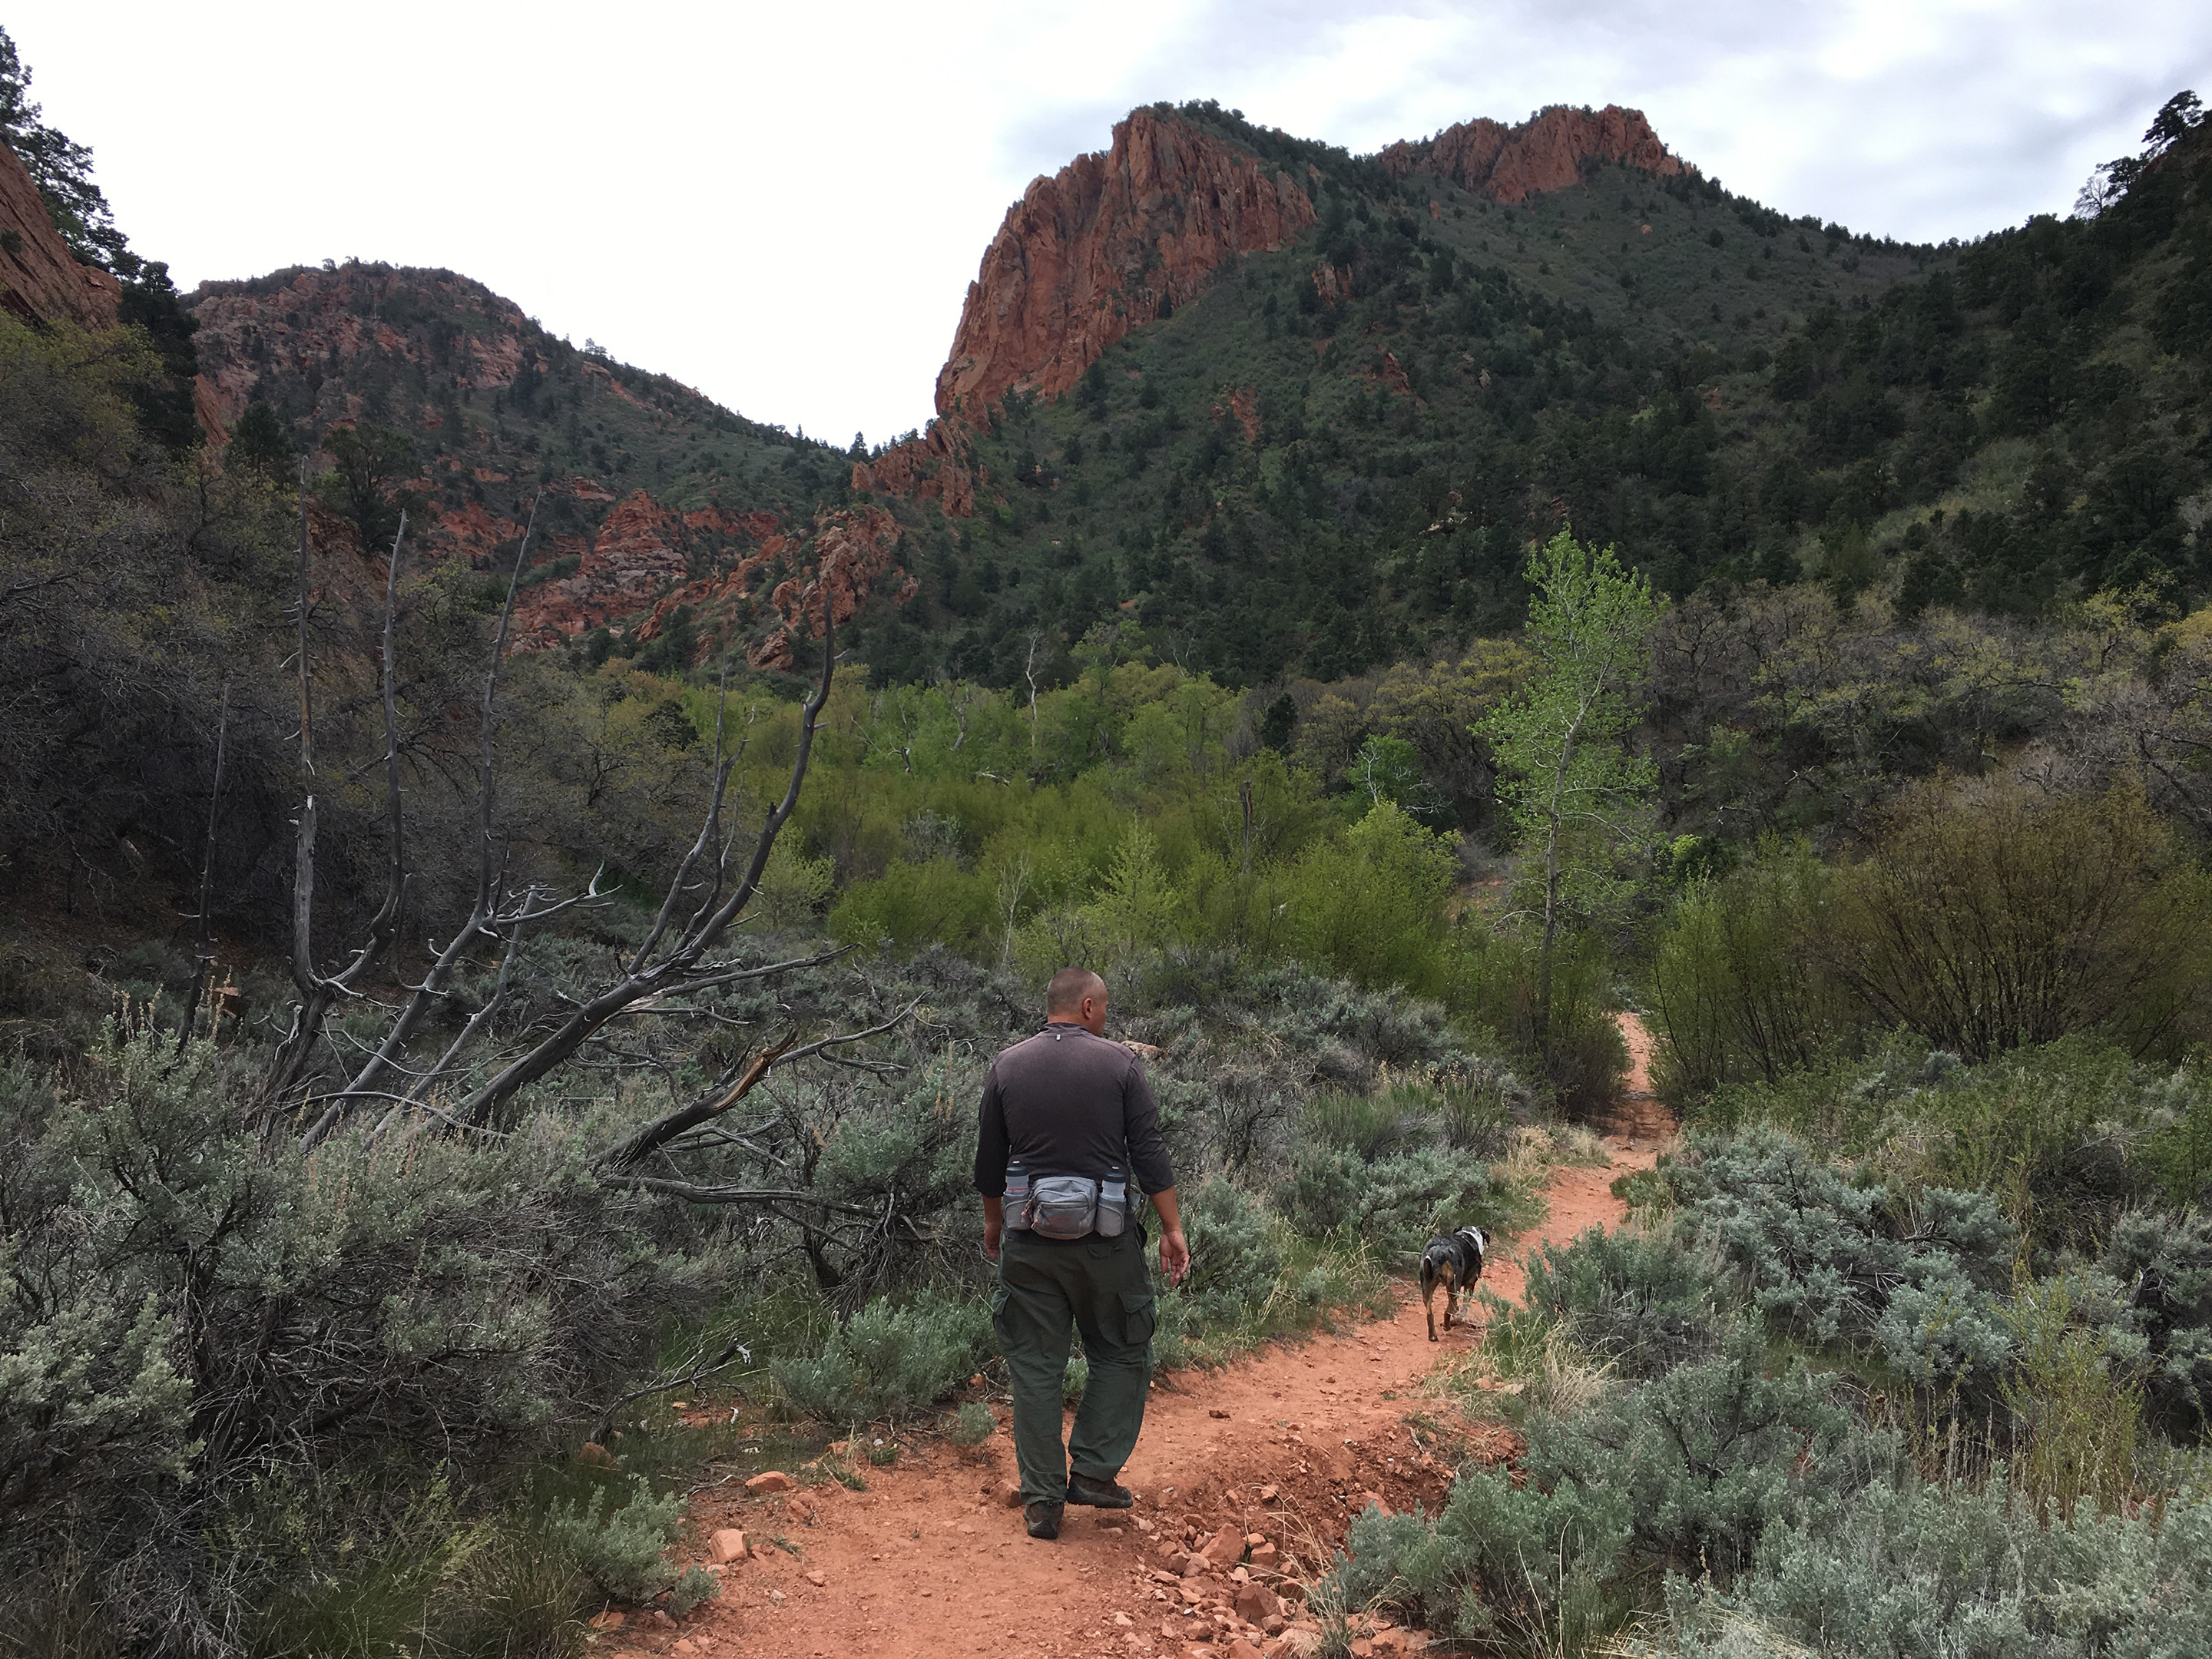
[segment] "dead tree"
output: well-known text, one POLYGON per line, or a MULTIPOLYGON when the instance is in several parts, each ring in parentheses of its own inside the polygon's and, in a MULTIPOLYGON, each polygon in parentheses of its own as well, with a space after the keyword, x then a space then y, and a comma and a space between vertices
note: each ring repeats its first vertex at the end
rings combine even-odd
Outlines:
POLYGON ((291 972, 300 994, 287 1035, 280 1043, 261 1095, 264 1109, 280 1108, 304 1076, 330 1010, 338 997, 353 994, 395 937, 404 900, 406 873, 395 690, 397 584, 407 516, 403 510, 389 560, 382 643, 382 688, 386 740, 386 811, 390 840, 387 891, 361 944, 337 972, 325 976, 316 970, 313 934, 319 781, 315 758, 311 623, 313 603, 306 472, 303 461, 300 491, 298 575, 296 602, 301 804, 295 827, 291 972))
POLYGON ((178 1051, 180 1054, 190 1040, 200 1001, 207 989, 214 962, 210 944, 210 911, 216 842, 225 768, 231 686, 227 676, 222 685, 213 778, 210 790, 208 825, 203 852, 197 913, 194 975, 179 1030, 178 1051))
MULTIPOLYGON (((297 841, 293 972, 301 995, 264 1097, 276 1110, 300 1114, 303 1143, 313 1147, 370 1105, 380 1109, 372 1133, 488 1130, 506 1103, 572 1060, 611 1021, 632 1011, 678 1006, 703 993, 825 964, 844 952, 835 949, 785 961, 752 963, 723 955, 724 942, 756 895, 777 839, 798 804, 837 660, 830 594, 823 592, 822 675, 802 706, 799 740, 787 789, 763 821, 741 867, 725 826, 728 786, 744 745, 729 746, 719 705, 708 804, 700 830, 675 871, 644 939, 600 988, 571 1002, 555 1028, 487 1067, 472 1057, 506 996, 526 930, 569 908, 605 899, 596 874, 583 892, 557 899, 536 886, 511 887, 495 826, 497 690, 514 601, 537 510, 533 507, 495 635, 482 693, 476 823, 477 881, 471 911, 408 993, 379 1042, 334 1089, 307 1091, 307 1055, 336 998, 355 994, 371 966, 386 955, 410 881, 399 783, 395 629, 398 540, 387 575, 382 683, 390 865, 386 898, 343 968, 327 976, 313 971, 310 952, 315 817, 312 673, 308 665, 307 535, 302 511, 300 612, 302 807, 297 841), (489 945, 502 949, 494 991, 433 1062, 413 1064, 410 1048, 471 953, 489 945), (470 1072, 487 1073, 451 1107, 432 1103, 439 1089, 470 1072)), ((603 1152, 599 1162, 609 1185, 707 1202, 803 1200, 805 1194, 720 1187, 638 1172, 647 1157, 672 1155, 753 1091, 777 1065, 821 1056, 890 1031, 913 1012, 912 1005, 873 1026, 800 1043, 795 1032, 736 1060, 694 1098, 603 1152)))

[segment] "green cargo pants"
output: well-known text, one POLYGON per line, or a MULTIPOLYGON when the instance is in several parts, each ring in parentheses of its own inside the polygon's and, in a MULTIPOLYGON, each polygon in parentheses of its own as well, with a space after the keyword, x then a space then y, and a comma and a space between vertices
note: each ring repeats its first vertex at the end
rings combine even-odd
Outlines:
POLYGON ((1068 1468, 1089 1479, 1112 1481, 1133 1450, 1141 1427, 1152 1368, 1151 1344, 1157 1304, 1146 1261, 1144 1231, 1134 1224, 1117 1238, 1053 1242, 1011 1228, 1003 1236, 999 1282, 992 1303, 994 1324, 1012 1375, 1015 1444, 1024 1501, 1064 1502, 1068 1468), (1071 1325, 1083 1335, 1088 1379, 1064 1452, 1061 1437, 1064 1375, 1071 1348, 1071 1325))

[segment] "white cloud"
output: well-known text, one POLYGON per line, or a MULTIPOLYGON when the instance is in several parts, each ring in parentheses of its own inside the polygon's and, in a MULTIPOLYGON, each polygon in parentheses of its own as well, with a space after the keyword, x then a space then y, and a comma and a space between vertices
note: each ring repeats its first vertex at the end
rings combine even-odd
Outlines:
POLYGON ((185 283, 352 255, 459 270, 511 296, 549 326, 696 385, 747 414, 841 440, 857 427, 878 440, 922 422, 966 286, 1005 208, 1034 177, 1106 142, 1110 124, 1134 103, 1212 96, 1260 121, 1364 151, 1481 113, 1513 120, 1548 102, 1635 104, 1680 154, 1771 205, 1916 240, 1970 235, 2067 204, 2094 163, 2132 148, 2151 111, 2179 86, 2212 82, 2212 9, 2172 0, 1782 5, 1740 0, 1694 9, 1628 0, 1376 4, 1167 0, 1139 11, 1009 0, 940 9, 854 0, 836 8, 654 3, 619 8, 394 0, 370 13, 213 0, 188 9, 122 0, 101 8, 52 6, 10 23, 52 120, 88 144, 125 231, 185 283))

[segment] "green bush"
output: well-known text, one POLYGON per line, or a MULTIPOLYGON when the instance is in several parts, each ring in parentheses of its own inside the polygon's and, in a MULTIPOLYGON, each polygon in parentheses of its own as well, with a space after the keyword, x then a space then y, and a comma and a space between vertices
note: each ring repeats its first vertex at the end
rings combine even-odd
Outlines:
POLYGON ((2055 797, 2008 783, 1961 791, 1942 780, 1909 790, 1886 815, 1869 857, 1846 872, 1814 948, 1877 1023, 1907 1026, 1933 1043, 1976 1059, 2073 1035, 2100 1032, 2138 1056, 2179 1054, 2205 1026, 2204 987, 2212 981, 2212 878, 2196 867, 2172 825, 2153 811, 2137 787, 2121 784, 2100 798, 2055 797))
POLYGON ((1784 1517, 1766 1534, 1756 1567, 1728 1586, 1683 1578, 1668 1581, 1666 1619, 1628 1650, 1690 1659, 1737 1659, 1749 1653, 1810 1651, 1842 1656, 1974 1656, 1974 1659, 2100 1659, 2119 1654, 2143 1659, 2194 1659, 2212 1627, 2212 1501, 2198 1488, 2122 1517, 2100 1516, 2087 1508, 2053 1524, 1999 1485, 1984 1491, 1906 1484, 1872 1486, 1847 1506, 1784 1517))
POLYGON ((971 1373, 989 1343, 988 1310, 975 1302, 929 1302, 899 1307, 879 1297, 832 1333, 823 1352, 814 1358, 777 1360, 770 1366, 790 1408, 802 1415, 829 1422, 860 1422, 910 1416, 928 1407, 971 1373))
POLYGON ((611 1486, 598 1485, 580 1504, 573 1499, 557 1501, 545 1516, 542 1527, 549 1544, 571 1559, 579 1569, 611 1598, 635 1605, 648 1601, 672 1587, 678 1575, 666 1553, 681 1532, 684 1510, 683 1494, 673 1491, 657 1496, 646 1479, 635 1478, 629 1499, 617 1506, 610 1504, 611 1486))
POLYGON ((2117 1284, 2094 1272, 2065 1274, 2021 1286, 2007 1314, 2015 1366, 2000 1386, 2006 1402, 2023 1432, 2014 1480, 2033 1507, 2069 1514, 2086 1498, 2106 1513, 2116 1512, 2136 1489, 2136 1442, 2142 1412, 2139 1378, 2144 1346, 2117 1284))
POLYGON ((969 1401, 959 1406, 947 1432, 947 1437, 956 1444, 965 1447, 976 1445, 990 1437, 996 1430, 996 1420, 988 1407, 979 1401, 969 1401))
POLYGON ((1614 1627, 1635 1598, 1638 1578, 1658 1567, 1701 1571, 1725 1579, 1747 1565, 1765 1528, 1799 1505, 1834 1501, 1856 1489, 1869 1461, 1863 1451, 1846 1455, 1852 1420, 1824 1383, 1802 1373, 1768 1376, 1753 1334, 1733 1337, 1724 1356, 1678 1367, 1638 1388, 1604 1398, 1572 1420, 1539 1413, 1529 1419, 1524 1483, 1516 1486, 1504 1470, 1485 1470, 1462 1478, 1438 1517, 1364 1516, 1354 1524, 1335 1571, 1337 1589, 1350 1606, 1376 1600, 1436 1628, 1480 1641, 1518 1645, 1575 1631, 1572 1650, 1614 1627))
POLYGON ((1438 995, 1449 984, 1450 957, 1441 904, 1456 877, 1457 858, 1448 840, 1427 830, 1386 800, 1370 809, 1338 845, 1322 842, 1310 849, 1259 902, 1285 915, 1286 951, 1318 971, 1336 974, 1370 988, 1401 985, 1420 994, 1438 995))
POLYGON ((1419 1250, 1429 1237, 1465 1225, 1491 1224, 1492 1231, 1502 1231, 1492 1208, 1492 1184, 1486 1171, 1469 1158, 1423 1147, 1367 1167, 1354 1224, 1358 1236, 1387 1254, 1405 1256, 1419 1250))
POLYGON ((1237 1184, 1217 1176, 1183 1195, 1182 1213, 1193 1264, 1179 1293, 1183 1322, 1232 1322, 1255 1312, 1273 1293, 1283 1260, 1265 1209, 1237 1184))
POLYGON ((2204 1082, 2197 1068, 2140 1065, 2120 1048, 2083 1036, 2013 1051, 1977 1066, 1899 1033, 1856 1061, 1837 1059, 1778 1081, 1724 1085, 1697 1114, 1698 1121, 1726 1129, 1769 1123, 1876 1169, 1901 1193, 1925 1185, 1986 1189, 2039 1243, 2092 1248, 2124 1212, 2172 1190, 2172 1149, 2185 1143, 2191 1122, 2212 1120, 2204 1082))
POLYGON ((1911 788, 1880 815, 1866 857, 1851 866, 1821 866, 1806 849, 1767 842, 1753 864, 1685 896, 1655 956, 1653 1001, 1662 1030, 1662 1086, 1686 1104, 1733 1081, 1778 1081, 1832 1042, 1896 1027, 1974 1060, 2067 1038, 2101 1037, 2136 1057, 2179 1055, 2212 1022, 2212 879, 2195 867, 2172 827, 2130 786, 2091 799, 2042 797, 2011 783, 1962 787, 1946 779, 1911 788))
POLYGON ((2017 1236, 1987 1194, 1929 1188, 1909 1206, 1894 1203, 1880 1184, 1854 1186, 1796 1138, 1760 1129, 1735 1139, 1695 1139, 1690 1153, 1670 1166, 1670 1178, 1684 1205, 1677 1224, 1711 1238, 1761 1314, 1817 1342, 1867 1334, 1881 1318, 1899 1287, 1962 1285, 1967 1292, 1993 1293, 2008 1278, 2017 1236))
POLYGON ((1546 1241, 1522 1253, 1525 1291, 1521 1310, 1499 1305, 1493 1315, 1512 1323, 1557 1324, 1577 1347, 1613 1365, 1625 1377, 1647 1378, 1718 1350, 1727 1333, 1728 1317, 1716 1279, 1717 1262, 1708 1255, 1687 1248, 1672 1233, 1613 1232, 1593 1226, 1564 1244, 1546 1241))
MULTIPOLYGON (((13 1272, 34 1277, 39 1295, 0 1297, 0 1540, 27 1552, 64 1522, 88 1540, 132 1536, 149 1563, 117 1615, 185 1628, 234 1626, 240 1601, 270 1604, 277 1589, 208 1555, 206 1520, 297 1471, 363 1469, 392 1474, 400 1493, 336 1496, 314 1534, 338 1546, 357 1524, 374 1534, 419 1474, 395 1449, 441 1445, 462 1471, 484 1473, 538 1441, 550 1419, 585 1416, 650 1361, 668 1319, 702 1309, 708 1290, 731 1276, 726 1255, 588 1176, 591 1139, 569 1125, 532 1116, 497 1139, 334 1138, 309 1154, 285 1136, 258 1133, 239 1055, 112 1025, 64 1103, 50 1081, 18 1063, 0 1068, 0 1203, 13 1272)), ((337 1566, 313 1556, 299 1570, 331 1577, 337 1566)))
POLYGON ((1650 1000, 1656 1036, 1653 1085, 1662 1097, 1683 1106, 1704 1098, 1724 1083, 1755 1078, 1770 1082, 1812 1064, 1850 1025, 1841 993, 1803 951, 1833 878, 1807 847, 1767 837, 1753 862, 1716 881, 1697 884, 1684 894, 1654 953, 1650 1000))
POLYGON ((2129 1213, 2114 1227, 2102 1264, 2118 1284, 2127 1287, 2130 1304, 2144 1336, 2148 1384, 2154 1396, 2170 1407, 2193 1412, 2200 1420, 2212 1414, 2212 1213, 2193 1209, 2177 1215, 2142 1210, 2129 1213))
POLYGON ((1584 934, 1563 937, 1553 965, 1550 1018, 1540 1042, 1536 1030, 1537 940, 1520 931, 1495 932, 1472 919, 1461 928, 1445 999, 1480 1026, 1500 1035, 1512 1048, 1539 1067, 1557 1101, 1573 1110, 1590 1110, 1615 1096, 1628 1056, 1613 1014, 1616 967, 1606 941, 1584 934))
POLYGON ((1309 1142, 1354 1155, 1363 1163, 1372 1163, 1428 1136, 1435 1098, 1429 1091, 1398 1086, 1387 1088, 1370 1097, 1334 1091, 1320 1091, 1310 1098, 1298 1124, 1309 1142))
POLYGON ((1366 1166, 1355 1152, 1326 1146, 1306 1146, 1296 1154, 1290 1173, 1275 1194, 1276 1206, 1298 1231, 1310 1235, 1328 1234, 1349 1226, 1358 1216, 1359 1198, 1366 1182, 1366 1166))
POLYGON ((1504 1231, 1493 1212, 1493 1185, 1486 1171, 1466 1158, 1425 1147, 1370 1164, 1349 1151, 1308 1147, 1300 1152, 1276 1195, 1278 1205, 1294 1226, 1311 1235, 1346 1231, 1390 1256, 1414 1252, 1431 1237, 1463 1225, 1490 1224, 1493 1231, 1504 1231))
POLYGON ((1483 1469, 1462 1477, 1439 1516, 1386 1516, 1371 1506, 1353 1522, 1324 1597, 1352 1607, 1376 1605, 1394 1610, 1414 1624, 1510 1651, 1543 1651, 1547 1638, 1557 1637, 1557 1650, 1576 1652, 1617 1626, 1630 1603, 1619 1586, 1632 1532, 1627 1495, 1619 1490, 1568 1483, 1547 1491, 1532 1484, 1518 1490, 1503 1470, 1483 1469))

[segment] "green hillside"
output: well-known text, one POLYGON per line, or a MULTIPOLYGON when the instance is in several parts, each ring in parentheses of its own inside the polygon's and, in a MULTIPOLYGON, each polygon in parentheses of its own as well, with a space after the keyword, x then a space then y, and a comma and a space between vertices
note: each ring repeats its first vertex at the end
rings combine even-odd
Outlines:
POLYGON ((2039 219, 1965 246, 1910 247, 1777 214, 1706 180, 1595 167, 1581 185, 1510 208, 1246 126, 1207 106, 1176 112, 1297 170, 1315 167, 1322 222, 1297 244, 1230 271, 1204 299, 1121 342, 1057 404, 1010 397, 979 446, 1002 500, 975 523, 922 530, 927 598, 874 627, 866 654, 889 679, 934 669, 1007 684, 1027 665, 1033 631, 1070 645, 1106 618, 1139 622, 1162 654, 1242 685, 1295 673, 1327 679, 1512 626, 1521 612, 1522 550, 1563 523, 1620 550, 1671 593, 1813 578, 1844 597, 1876 589, 1908 611, 1936 602, 2030 612, 2105 587, 2203 591, 2190 507, 2207 466, 2200 404, 2206 332, 2204 130, 2179 120, 2129 188, 2094 218, 2039 219), (1248 386, 1259 430, 1249 441, 1231 402, 1248 386), (1316 275, 1339 271, 1350 292, 1332 302, 1316 275))
MULTIPOLYGON (((840 451, 777 427, 743 418, 674 380, 620 363, 591 343, 579 349, 481 284, 453 273, 356 262, 318 270, 295 267, 247 281, 204 284, 190 297, 201 370, 238 398, 267 404, 285 447, 319 447, 331 422, 350 420, 404 435, 403 469, 413 470, 416 502, 454 513, 489 500, 509 511, 529 484, 581 477, 618 495, 638 488, 678 512, 709 507, 799 515, 842 487, 850 468, 840 451)), ((551 530, 588 530, 598 519, 592 500, 558 491, 549 499, 551 530)))
POLYGON ((204 283, 190 300, 202 326, 196 342, 204 370, 246 365, 254 379, 253 398, 268 404, 302 441, 337 419, 408 427, 425 470, 455 505, 468 491, 464 469, 489 466, 544 483, 577 472, 615 487, 640 487, 678 508, 740 502, 802 507, 847 472, 838 451, 732 412, 664 374, 651 374, 552 334, 484 285, 446 270, 409 270, 380 264, 347 264, 317 273, 297 266, 235 283, 204 283), (518 357, 520 371, 504 388, 471 386, 471 361, 500 361, 518 357), (315 355, 284 348, 289 341, 322 347, 315 355))

